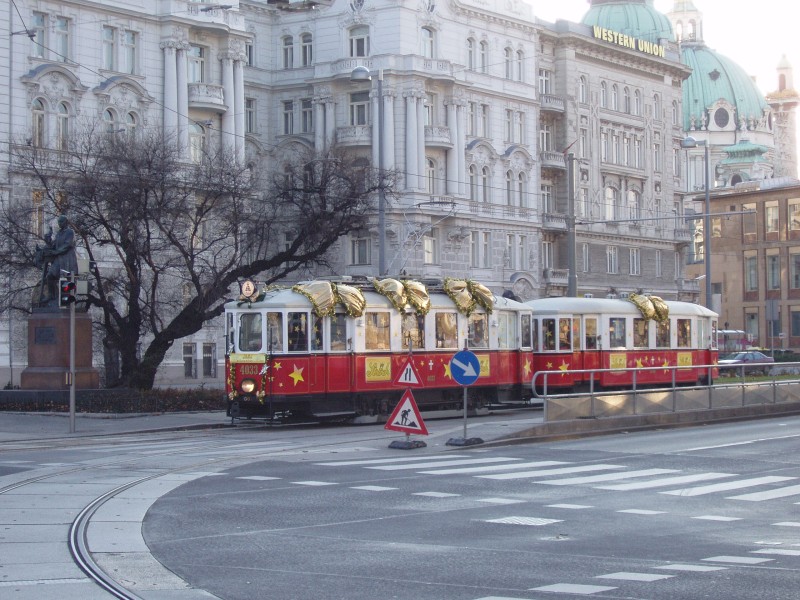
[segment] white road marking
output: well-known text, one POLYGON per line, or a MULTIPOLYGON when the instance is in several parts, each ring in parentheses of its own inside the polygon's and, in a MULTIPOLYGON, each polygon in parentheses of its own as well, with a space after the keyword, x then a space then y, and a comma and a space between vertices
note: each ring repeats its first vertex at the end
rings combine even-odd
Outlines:
POLYGON ((668 565, 653 567, 656 569, 671 570, 693 572, 707 572, 723 570, 727 570, 727 567, 681 564, 670 564, 668 565))
POLYGON ((596 576, 596 578, 605 579, 610 579, 631 581, 650 582, 657 581, 674 577, 674 575, 665 575, 645 573, 623 572, 613 573, 604 575, 596 576))
POLYGON ((751 557, 735 556, 723 555, 721 556, 716 556, 702 559, 703 561, 742 564, 760 564, 773 561, 775 559, 764 559, 751 557))
POLYGON ((465 474, 527 468, 536 467, 542 467, 569 464, 571 463, 559 461, 541 461, 537 462, 515 463, 511 464, 493 465, 474 467, 466 467, 426 471, 419 471, 423 474, 441 475, 460 474, 465 474))
POLYGON ((702 495, 717 492, 743 488, 795 479, 794 477, 768 476, 756 478, 716 484, 660 492, 658 493, 688 497, 702 495))
POLYGON ((743 500, 748 501, 759 501, 768 500, 796 495, 800 495, 800 485, 795 485, 771 490, 729 497, 727 499, 743 500))
POLYGON ((600 482, 651 476, 678 472, 677 470, 669 469, 645 469, 647 470, 629 471, 622 473, 615 473, 551 480, 533 482, 548 485, 575 485, 600 482))
POLYGON ((573 584, 561 583, 557 584, 534 588, 530 588, 530 591, 539 591, 559 593, 568 593, 580 595, 587 595, 614 590, 616 587, 573 584))
POLYGON ((497 458, 484 458, 457 460, 444 460, 439 462, 425 463, 398 464, 394 465, 368 466, 366 468, 371 469, 388 471, 403 470, 411 470, 423 468, 455 466, 458 465, 466 465, 483 464, 505 462, 520 460, 516 458, 509 458, 499 457, 497 458))
POLYGON ((621 491, 637 490, 668 486, 717 479, 727 477, 736 476, 736 474, 716 473, 703 473, 699 474, 671 477, 643 482, 637 482, 622 484, 603 486, 597 486, 597 489, 601 489, 621 491))
MULTIPOLYGON (((385 464, 408 462, 413 461, 438 460, 442 459, 440 455, 433 455, 429 456, 410 456, 399 458, 368 459, 314 463, 319 466, 351 466, 362 465, 385 464)), ((469 455, 449 455, 449 458, 465 458, 469 455)), ((511 460, 520 460, 518 459, 508 459, 511 460)))
POLYGON ((621 465, 597 464, 599 465, 593 465, 563 468, 536 470, 517 473, 507 473, 492 475, 478 475, 479 478, 502 480, 529 478, 551 475, 557 475, 575 473, 627 468, 621 465))

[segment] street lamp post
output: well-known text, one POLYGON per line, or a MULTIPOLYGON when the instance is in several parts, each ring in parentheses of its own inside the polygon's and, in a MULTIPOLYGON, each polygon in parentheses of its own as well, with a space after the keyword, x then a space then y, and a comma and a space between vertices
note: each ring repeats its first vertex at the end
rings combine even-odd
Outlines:
POLYGON ((575 212, 575 181, 574 183, 575 171, 574 166, 575 158, 574 153, 570 152, 567 156, 568 200, 567 222, 568 234, 568 286, 567 297, 577 297, 577 276, 576 253, 576 238, 575 227, 576 223, 575 212))
POLYGON ((712 310, 711 262, 711 240, 712 234, 710 220, 710 171, 709 148, 708 140, 699 141, 692 137, 688 137, 681 141, 681 147, 687 149, 704 146, 704 207, 703 224, 705 283, 705 306, 712 310))
MULTIPOLYGON (((385 251, 386 243, 385 210, 384 167, 384 102, 382 89, 383 79, 383 71, 379 69, 377 80, 378 112, 378 134, 377 138, 378 148, 378 171, 379 181, 378 214, 379 252, 378 269, 380 277, 386 275, 386 260, 385 251)), ((366 67, 358 66, 351 73, 350 81, 358 83, 373 80, 370 71, 366 67)))

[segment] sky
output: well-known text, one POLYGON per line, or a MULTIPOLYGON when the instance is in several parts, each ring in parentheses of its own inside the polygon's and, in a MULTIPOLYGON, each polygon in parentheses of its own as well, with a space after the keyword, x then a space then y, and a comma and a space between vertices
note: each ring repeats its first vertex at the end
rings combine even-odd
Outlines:
MULTIPOLYGON (((742 0, 693 0, 695 7, 703 14, 703 36, 707 46, 739 64, 748 75, 754 76, 761 91, 766 94, 777 89, 776 66, 785 53, 794 68, 795 88, 800 87, 800 46, 796 19, 790 14, 792 3, 785 0, 760 0, 756 2, 746 2, 742 0)), ((553 22, 559 18, 579 22, 590 6, 588 0, 526 0, 532 5, 534 15, 542 19, 553 22)), ((663 13, 669 12, 674 4, 673 0, 655 0, 655 8, 663 13)))

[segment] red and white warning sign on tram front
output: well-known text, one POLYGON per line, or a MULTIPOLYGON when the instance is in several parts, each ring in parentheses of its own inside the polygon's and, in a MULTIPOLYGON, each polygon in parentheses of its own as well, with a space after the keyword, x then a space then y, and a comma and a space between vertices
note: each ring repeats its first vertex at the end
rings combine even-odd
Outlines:
POLYGON ((411 390, 407 388, 385 425, 385 429, 397 431, 412 434, 428 435, 428 431, 421 416, 411 390))

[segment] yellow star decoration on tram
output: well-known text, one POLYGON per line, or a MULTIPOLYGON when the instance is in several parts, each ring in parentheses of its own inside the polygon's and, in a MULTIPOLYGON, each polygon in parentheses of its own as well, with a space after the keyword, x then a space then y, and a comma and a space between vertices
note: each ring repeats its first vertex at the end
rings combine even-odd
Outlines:
POLYGON ((523 369, 526 377, 530 376, 532 370, 530 361, 526 359, 523 369))
POLYGON ((288 376, 294 380, 295 387, 299 382, 304 380, 302 373, 305 368, 300 368, 296 365, 293 365, 294 371, 288 376))
POLYGON ((553 363, 551 362, 547 362, 546 365, 547 370, 552 370, 553 368, 553 363))
POLYGON ((569 368, 569 364, 563 361, 562 360, 562 364, 557 368, 562 372, 562 377, 565 376, 569 368))
POLYGON ((279 370, 283 367, 282 366, 280 362, 275 362, 273 366, 273 367, 275 370, 279 370))
POLYGON ((635 363, 637 368, 642 368, 644 367, 643 360, 641 359, 636 359, 635 363))
POLYGON ((443 364, 445 372, 444 371, 444 376, 447 378, 452 379, 450 364, 449 362, 444 362, 443 364))

